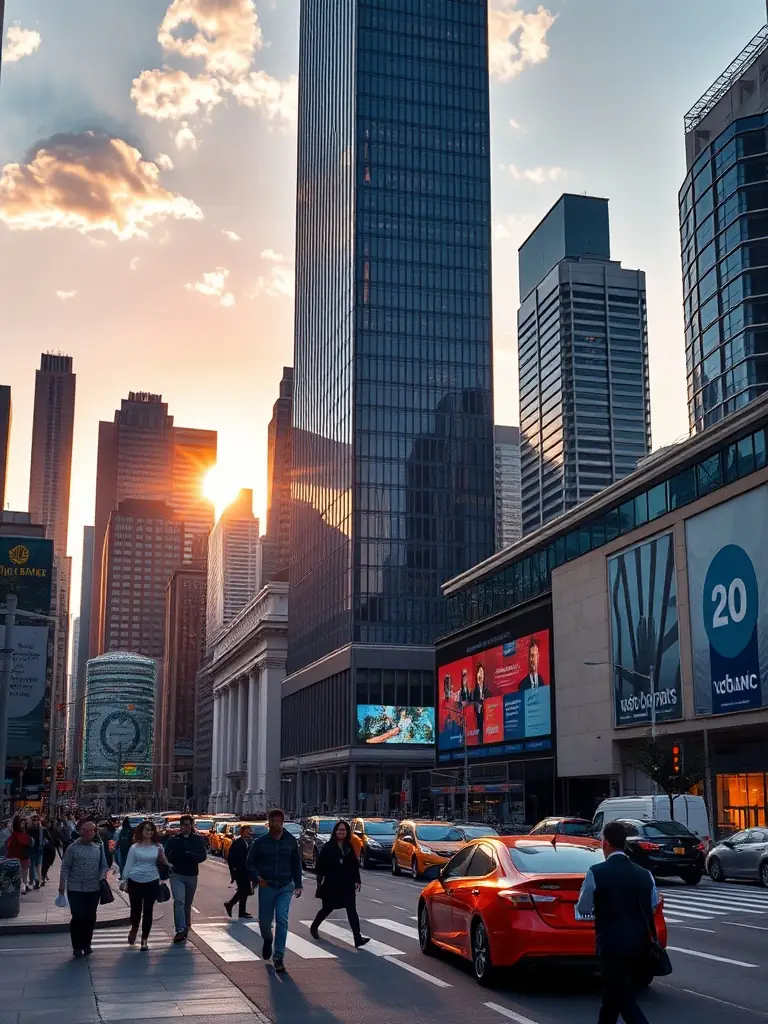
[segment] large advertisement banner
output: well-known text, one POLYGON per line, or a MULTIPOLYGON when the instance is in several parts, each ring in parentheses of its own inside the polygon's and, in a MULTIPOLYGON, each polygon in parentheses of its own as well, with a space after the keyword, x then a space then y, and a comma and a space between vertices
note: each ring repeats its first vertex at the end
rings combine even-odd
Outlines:
POLYGON ((0 536, 0 603, 4 603, 4 598, 7 593, 16 593, 19 608, 31 612, 48 615, 51 610, 51 596, 53 557, 53 541, 41 538, 0 536))
POLYGON ((550 630, 542 630, 457 660, 438 669, 438 690, 440 697, 438 720, 438 751, 463 749, 465 731, 467 747, 480 747, 508 743, 503 752, 512 753, 545 748, 542 738, 551 736, 551 703, 550 630))
POLYGON ((634 546, 608 559, 609 590, 615 719, 616 726, 635 725, 652 722, 653 703, 657 722, 681 719, 683 714, 679 646, 679 631, 673 534, 667 533, 634 546))
POLYGON ((686 521, 686 541, 694 673, 695 714, 708 715, 742 711, 764 706, 768 700, 768 504, 768 488, 762 486, 686 521))
POLYGON ((434 707, 398 707, 378 705, 357 705, 358 742, 369 744, 434 744, 434 707))
MULTIPOLYGON (((48 628, 44 626, 15 626, 13 632, 13 657, 8 708, 8 758, 29 757, 39 757, 43 746, 48 644, 48 628)), ((0 625, 0 648, 5 648, 5 627, 0 625)))
POLYGON ((89 699, 86 704, 86 713, 83 772, 81 781, 90 782, 115 780, 120 775, 129 775, 132 781, 152 781, 152 759, 153 709, 147 701, 138 695, 126 697, 131 703, 125 703, 126 696, 119 702, 115 699, 89 699))

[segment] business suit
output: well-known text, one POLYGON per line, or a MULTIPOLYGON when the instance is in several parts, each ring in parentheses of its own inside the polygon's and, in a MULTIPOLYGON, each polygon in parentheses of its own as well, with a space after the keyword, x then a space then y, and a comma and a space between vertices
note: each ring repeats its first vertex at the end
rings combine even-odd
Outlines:
POLYGON ((546 686, 546 684, 542 677, 537 673, 529 673, 522 680, 517 692, 521 692, 546 686))
POLYGON ((474 689, 472 693, 472 700, 475 711, 476 720, 478 728, 478 741, 481 745, 484 741, 484 701, 488 694, 485 688, 478 685, 474 689))
POLYGON ((598 1024, 616 1024, 620 1015, 627 1024, 649 1024, 636 1002, 636 979, 639 972, 646 968, 656 895, 653 878, 647 870, 632 863, 623 852, 615 851, 601 864, 594 865, 587 874, 577 905, 582 914, 594 913, 597 953, 599 957, 605 986, 598 1024))
POLYGON ((231 900, 224 904, 230 917, 235 903, 239 904, 238 913, 239 917, 249 916, 247 912, 247 900, 251 893, 251 881, 247 869, 247 858, 250 844, 244 837, 240 836, 232 842, 227 858, 230 871, 237 885, 237 890, 231 900))

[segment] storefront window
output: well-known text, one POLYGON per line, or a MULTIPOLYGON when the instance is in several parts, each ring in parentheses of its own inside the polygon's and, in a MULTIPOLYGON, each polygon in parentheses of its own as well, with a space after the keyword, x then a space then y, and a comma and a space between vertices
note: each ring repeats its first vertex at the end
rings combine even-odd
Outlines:
POLYGON ((748 828, 766 826, 766 785, 768 777, 765 773, 738 774, 717 775, 718 832, 723 835, 728 835, 736 831, 748 828))

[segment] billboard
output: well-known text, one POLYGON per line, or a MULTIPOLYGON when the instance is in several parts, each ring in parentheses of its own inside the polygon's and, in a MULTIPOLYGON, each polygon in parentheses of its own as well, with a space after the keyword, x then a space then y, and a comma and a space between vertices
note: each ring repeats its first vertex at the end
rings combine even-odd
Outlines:
POLYGON ((48 539, 20 536, 12 537, 0 536, 0 603, 4 603, 6 593, 16 593, 19 608, 27 611, 46 615, 50 615, 53 559, 53 541, 48 539))
POLYGON ((768 701, 768 503, 768 488, 761 487, 691 518, 686 523, 686 540, 693 663, 695 713, 700 716, 736 712, 765 706, 768 701))
POLYGON ((616 727, 651 723, 653 702, 657 722, 681 719, 683 714, 679 642, 678 611, 673 534, 665 533, 608 557, 608 572, 613 678, 614 712, 616 727), (651 676, 655 700, 651 699, 651 676))
MULTIPOLYGON (((8 742, 7 753, 9 758, 39 757, 43 747, 49 628, 45 626, 21 626, 17 624, 13 630, 13 657, 8 708, 8 742)), ((5 648, 5 627, 0 624, 0 649, 5 648)))
POLYGON ((153 729, 155 694, 156 662, 138 655, 116 652, 88 660, 87 668, 82 782, 115 781, 119 775, 138 782, 152 781, 153 729))
POLYGON ((519 637, 477 653, 469 654, 438 668, 438 752, 463 751, 465 743, 475 757, 483 754, 507 754, 551 748, 551 687, 550 630, 546 629, 519 637))
POLYGON ((399 707, 367 704, 357 706, 357 735, 359 743, 372 744, 433 744, 435 724, 434 707, 399 707))

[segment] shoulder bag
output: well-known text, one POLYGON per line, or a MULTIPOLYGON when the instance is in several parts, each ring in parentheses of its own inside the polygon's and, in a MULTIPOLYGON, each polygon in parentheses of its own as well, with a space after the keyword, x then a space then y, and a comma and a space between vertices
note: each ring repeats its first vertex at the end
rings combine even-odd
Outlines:
POLYGON ((653 918, 649 919, 643 906, 639 904, 645 920, 649 942, 647 956, 653 977, 666 977, 673 973, 672 963, 666 950, 658 940, 653 918))

